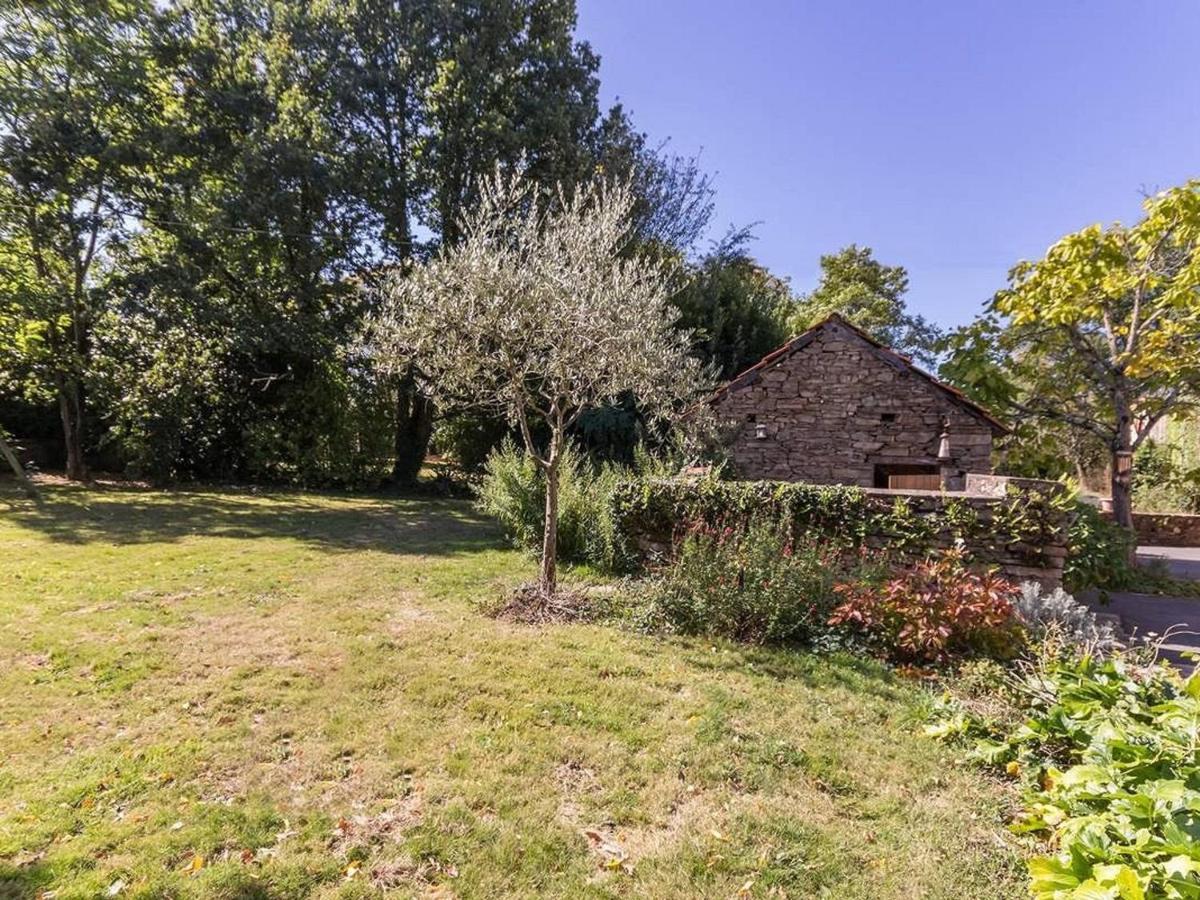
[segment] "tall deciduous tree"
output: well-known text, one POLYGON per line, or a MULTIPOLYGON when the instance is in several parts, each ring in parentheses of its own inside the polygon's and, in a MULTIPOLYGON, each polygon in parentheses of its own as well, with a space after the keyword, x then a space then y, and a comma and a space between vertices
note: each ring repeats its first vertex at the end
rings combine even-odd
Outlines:
POLYGON ((194 475, 310 480, 341 454, 326 444, 348 402, 337 384, 346 371, 336 360, 358 318, 358 295, 344 282, 361 258, 363 214, 341 178, 342 136, 331 121, 321 92, 327 61, 320 21, 304 3, 249 0, 181 0, 163 7, 155 41, 163 65, 154 98, 162 111, 159 131, 145 148, 152 162, 127 195, 141 225, 106 286, 113 313, 102 322, 107 390, 115 436, 144 473, 163 478, 194 475))
POLYGON ((522 434, 526 448, 544 472, 546 487, 544 535, 539 586, 544 597, 555 594, 559 466, 567 431, 585 411, 632 392, 644 408, 664 414, 699 386, 698 365, 689 357, 689 336, 675 327, 677 313, 670 303, 669 272, 662 262, 631 252, 632 214, 636 198, 626 184, 593 180, 544 201, 525 176, 497 177, 483 183, 478 207, 460 219, 461 239, 428 263, 392 283, 374 323, 374 350, 397 366, 416 360, 427 375, 433 396, 445 407, 479 407, 503 412, 522 434), (545 427, 550 437, 545 448, 535 443, 533 417, 545 427))
POLYGON ((908 288, 908 274, 902 266, 888 266, 876 261, 870 248, 851 245, 833 254, 822 256, 820 260, 821 276, 817 289, 800 299, 793 321, 794 330, 804 330, 836 312, 889 346, 927 365, 935 361, 935 346, 940 336, 937 327, 919 315, 908 312, 904 298, 908 288))
MULTIPOLYGON (((586 42, 576 41, 574 0, 468 0, 451 4, 430 0, 354 0, 350 4, 323 3, 318 14, 329 56, 326 92, 336 130, 345 136, 342 172, 372 225, 379 261, 404 269, 427 250, 456 243, 461 212, 474 203, 478 183, 498 163, 514 167, 521 160, 538 182, 571 184, 589 174, 602 153, 597 76, 598 60, 586 42)), ((434 407, 419 390, 418 372, 407 371, 396 374, 395 481, 414 481, 423 462, 433 426, 434 407)), ((367 282, 391 267, 361 273, 367 282)))
POLYGON ((430 191, 427 223, 445 244, 455 244, 463 211, 474 206, 479 186, 498 161, 511 165, 522 159, 531 177, 541 184, 572 184, 588 175, 594 160, 591 150, 598 118, 598 58, 587 43, 575 40, 575 0, 463 0, 441 6, 443 20, 439 23, 437 71, 427 96, 426 133, 422 148, 430 191))
POLYGON ((154 7, 149 3, 99 0, 40 4, 18 2, 0 4, 0 189, 0 274, 13 288, 18 305, 13 331, 4 337, 9 356, 22 368, 26 392, 51 391, 57 400, 66 450, 66 475, 73 479, 85 478, 86 381, 89 373, 91 331, 100 302, 94 290, 96 265, 125 229, 125 188, 146 154, 139 144, 145 130, 142 118, 155 106, 148 99, 152 65, 146 39, 154 7))
POLYGON ((1111 490, 1115 518, 1123 527, 1132 528, 1131 456, 1162 417, 1195 409, 1200 402, 1200 179, 1146 199, 1144 219, 1132 226, 1092 226, 1060 239, 1039 262, 1021 262, 1010 273, 1011 288, 998 294, 993 305, 1010 323, 1001 338, 1012 359, 1021 393, 1012 403, 1017 410, 1065 424, 1101 439, 1111 453, 1111 490))
POLYGON ((1012 430, 1000 446, 999 472, 1022 477, 1050 479, 1072 476, 1081 484, 1104 463, 1108 450, 1094 433, 1071 428, 1063 422, 1021 414, 1014 406, 1022 392, 1013 358, 1007 348, 1004 324, 994 312, 988 312, 974 321, 947 334, 938 347, 944 355, 938 374, 945 381, 956 386, 973 400, 987 408, 1010 414, 1007 423, 1012 430))
MULTIPOLYGON (((670 153, 666 142, 653 146, 645 134, 636 129, 623 106, 619 102, 607 111, 599 125, 595 141, 598 167, 610 177, 629 180, 637 199, 634 209, 635 232, 640 243, 652 245, 687 256, 706 232, 714 212, 715 189, 711 177, 701 168, 699 158, 670 153)), ((743 230, 726 239, 725 250, 730 248, 729 240, 741 240, 743 244, 748 236, 743 230)))
MULTIPOLYGON (((362 210, 373 240, 367 242, 382 265, 364 267, 360 277, 375 288, 390 266, 408 267, 420 249, 415 233, 431 192, 429 170, 422 148, 428 134, 428 98, 438 70, 438 49, 444 45, 446 18, 436 0, 353 0, 349 3, 325 2, 317 8, 327 60, 323 89, 334 130, 343 136, 341 170, 351 195, 362 210)), ((419 391, 415 371, 398 372, 390 389, 394 395, 393 480, 402 484, 415 481, 423 463, 434 425, 434 409, 428 398, 419 391)))
POLYGON ((0 164, 0 303, 16 302, 20 315, 0 318, 0 399, 14 408, 61 406, 71 473, 83 473, 83 411, 130 465, 153 477, 236 477, 305 481, 342 479, 347 459, 372 479, 392 460, 395 480, 415 479, 424 459, 434 412, 409 372, 383 379, 364 357, 349 359, 365 296, 350 286, 408 266, 455 242, 461 211, 474 203, 477 182, 498 163, 510 171, 523 163, 538 183, 571 185, 597 171, 635 180, 637 239, 678 257, 703 229, 711 209, 711 186, 695 162, 650 149, 619 107, 600 115, 596 55, 576 37, 574 0, 165 0, 73 0, 45 5, 0 0, 0 164), (382 448, 378 417, 391 416, 393 447, 382 448))
POLYGON ((693 334, 697 356, 714 369, 720 379, 728 379, 756 362, 788 338, 788 319, 794 310, 795 303, 788 282, 770 273, 746 252, 750 234, 745 229, 730 233, 695 265, 687 284, 673 300, 681 312, 681 324, 693 334))

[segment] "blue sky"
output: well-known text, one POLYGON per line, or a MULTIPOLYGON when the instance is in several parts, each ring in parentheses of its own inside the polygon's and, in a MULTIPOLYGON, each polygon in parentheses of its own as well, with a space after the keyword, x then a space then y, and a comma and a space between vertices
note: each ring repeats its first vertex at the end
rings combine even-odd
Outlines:
POLYGON ((652 139, 668 138, 675 152, 695 153, 718 178, 716 229, 759 221, 753 253, 801 291, 815 284, 818 255, 852 242, 872 246, 881 261, 905 265, 910 273, 909 307, 949 326, 969 321, 1019 258, 1038 258, 1057 237, 1094 222, 1135 221, 1143 190, 1162 189, 1200 174, 1200 0, 988 2, 717 0, 579 0, 579 35, 600 52, 603 100, 621 100, 652 139))

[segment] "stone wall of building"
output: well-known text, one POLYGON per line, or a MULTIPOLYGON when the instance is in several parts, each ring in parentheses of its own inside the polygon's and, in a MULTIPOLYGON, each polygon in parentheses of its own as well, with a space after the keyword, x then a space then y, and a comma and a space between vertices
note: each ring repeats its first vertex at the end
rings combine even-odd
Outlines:
POLYGON ((993 427, 897 359, 889 359, 846 325, 832 322, 818 329, 805 345, 744 378, 736 380, 714 400, 716 414, 734 430, 729 449, 738 478, 876 486, 876 466, 941 466, 938 455, 943 423, 947 421, 952 462, 948 467, 949 487, 961 487, 965 472, 990 472, 993 427))

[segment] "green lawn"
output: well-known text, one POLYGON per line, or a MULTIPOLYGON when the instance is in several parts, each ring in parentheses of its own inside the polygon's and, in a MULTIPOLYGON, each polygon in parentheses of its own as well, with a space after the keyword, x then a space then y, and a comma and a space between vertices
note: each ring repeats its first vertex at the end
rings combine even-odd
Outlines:
POLYGON ((466 503, 293 493, 51 488, 47 509, 38 513, 5 484, 0 496, 0 897, 131 897, 565 897, 999 898, 1023 895, 1024 871, 1002 824, 1007 794, 919 734, 920 692, 870 663, 693 640, 662 640, 606 626, 566 625, 535 630, 486 618, 475 607, 533 572, 466 503))

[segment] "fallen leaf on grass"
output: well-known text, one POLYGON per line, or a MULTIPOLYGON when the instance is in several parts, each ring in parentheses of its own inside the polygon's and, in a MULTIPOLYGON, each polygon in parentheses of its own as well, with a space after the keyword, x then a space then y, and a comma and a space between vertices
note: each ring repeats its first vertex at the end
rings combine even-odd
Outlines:
POLYGON ((602 833, 594 829, 586 829, 582 832, 588 840, 592 850, 601 856, 601 867, 610 870, 620 870, 627 873, 632 873, 632 864, 629 860, 625 849, 602 833))
MULTIPOLYGON (((45 850, 40 851, 25 853, 16 857, 14 861, 17 868, 25 868, 30 866, 42 859, 45 855, 45 850)), ((31 817, 23 820, 26 821, 34 821, 31 817)))

